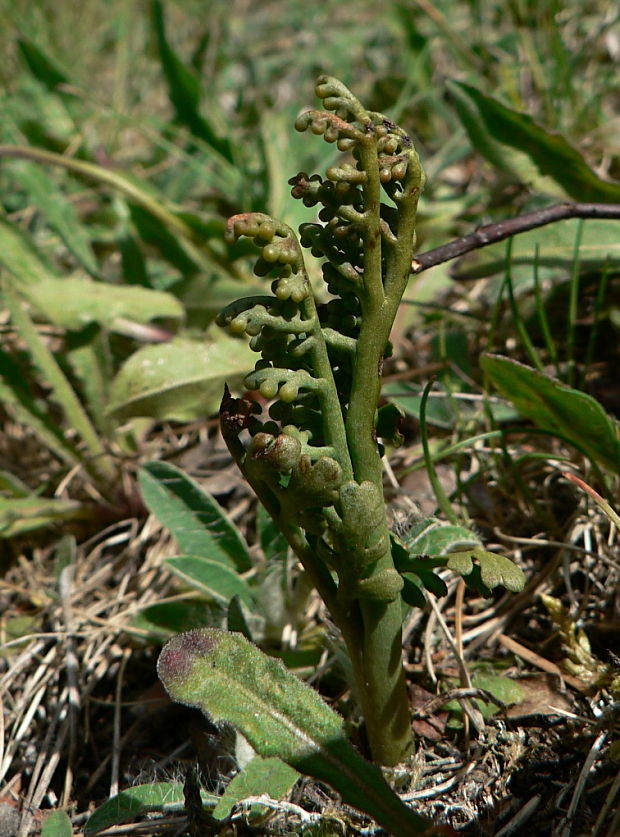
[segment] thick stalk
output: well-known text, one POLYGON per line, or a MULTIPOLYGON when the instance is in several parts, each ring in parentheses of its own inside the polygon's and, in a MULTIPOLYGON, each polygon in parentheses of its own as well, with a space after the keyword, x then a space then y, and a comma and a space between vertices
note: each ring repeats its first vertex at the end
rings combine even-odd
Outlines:
MULTIPOLYGON (((368 144, 360 149, 361 163, 369 178, 364 185, 365 218, 364 229, 364 289, 361 296, 362 322, 354 364, 350 403, 346 420, 347 437, 355 478, 360 483, 368 479, 382 491, 382 468, 374 432, 376 411, 381 387, 381 363, 397 304, 394 299, 386 300, 381 273, 380 186, 375 144, 369 139, 368 144)), ((360 603, 363 625, 363 636, 355 644, 361 648, 361 670, 355 672, 371 753, 374 760, 385 765, 393 765, 403 760, 413 747, 408 701, 402 661, 401 605, 399 598, 389 603, 361 599, 360 603)), ((388 546, 373 568, 374 573, 394 569, 387 520, 384 516, 383 525, 388 546)))

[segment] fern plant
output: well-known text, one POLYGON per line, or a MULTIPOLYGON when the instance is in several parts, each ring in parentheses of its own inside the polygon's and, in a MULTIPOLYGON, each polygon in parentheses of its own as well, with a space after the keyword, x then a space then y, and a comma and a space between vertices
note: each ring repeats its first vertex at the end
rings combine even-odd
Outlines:
MULTIPOLYGON (((236 334, 249 334, 251 347, 262 355, 245 384, 269 402, 268 416, 255 400, 235 399, 226 392, 220 412, 223 436, 238 466, 289 542, 327 606, 346 643, 351 659, 357 694, 373 759, 388 766, 400 762, 413 747, 401 653, 403 570, 420 571, 420 562, 407 566, 408 555, 390 533, 382 489, 382 468, 378 429, 384 437, 397 433, 393 413, 378 411, 383 359, 388 352, 390 331, 411 271, 418 201, 426 179, 410 136, 383 114, 367 110, 340 81, 323 75, 315 87, 324 109, 307 111, 298 117, 295 127, 336 143, 344 161, 327 169, 326 177, 301 173, 291 179, 292 195, 309 207, 319 206, 318 220, 300 226, 300 239, 287 225, 259 212, 231 217, 227 232, 230 240, 248 236, 261 250, 254 272, 272 279, 272 295, 242 299, 226 307, 218 321, 236 334), (302 247, 323 261, 322 270, 329 300, 318 304, 310 284, 302 247)), ((427 565, 418 578, 439 581, 427 565)))
POLYGON ((264 418, 257 403, 225 396, 221 410, 222 432, 233 457, 287 539, 327 605, 348 646, 372 756, 382 764, 397 764, 411 748, 411 734, 401 654, 401 577, 395 568, 382 490, 382 465, 376 430, 382 364, 396 312, 408 280, 414 247, 416 212, 425 177, 411 139, 385 115, 368 111, 338 80, 323 75, 315 87, 325 109, 307 111, 298 117, 295 128, 321 135, 352 160, 328 168, 325 179, 300 173, 291 180, 292 194, 310 208, 320 204, 319 221, 301 226, 299 240, 291 228, 258 212, 235 216, 228 221, 228 238, 249 237, 262 250, 254 272, 273 278, 272 296, 243 298, 224 309, 218 320, 234 333, 247 333, 261 358, 245 385, 273 402, 264 418), (316 304, 301 246, 323 261, 323 279, 332 298, 324 304, 316 304), (245 445, 238 436, 248 429, 252 439, 245 445))
MULTIPOLYGON (((397 414, 389 407, 378 410, 383 359, 390 350, 389 334, 412 268, 418 200, 426 178, 409 136, 383 114, 367 110, 340 81, 323 75, 315 87, 324 109, 304 112, 295 125, 336 143, 343 156, 342 162, 327 169, 326 178, 300 173, 291 179, 292 194, 310 208, 319 205, 318 220, 301 225, 299 238, 288 226, 262 213, 246 213, 229 218, 227 233, 230 242, 248 236, 261 250, 254 272, 271 279, 271 295, 247 297, 228 305, 219 316, 219 323, 236 335, 249 334, 251 347, 262 356, 244 383, 257 397, 235 398, 226 389, 220 410, 221 431, 233 458, 296 554, 341 632, 350 656, 356 695, 364 720, 372 760, 384 765, 397 765, 411 752, 413 744, 401 648, 403 604, 423 604, 422 586, 440 595, 446 587, 433 570, 446 564, 485 592, 498 583, 519 590, 523 575, 507 559, 485 552, 477 538, 452 519, 448 527, 433 519, 416 522, 404 545, 390 532, 383 493, 380 439, 397 438, 397 414), (321 261, 327 301, 318 301, 311 285, 302 249, 321 261)), ((208 634, 207 663, 201 663, 203 639, 187 634, 187 640, 171 641, 160 657, 160 675, 172 697, 212 713, 201 672, 217 668, 213 649, 228 641, 208 634)), ((251 652, 242 645, 233 672, 219 672, 227 683, 238 682, 243 658, 253 683, 251 652)), ((273 691, 266 682, 239 699, 254 718, 257 695, 273 691)), ((231 685, 217 693, 228 706, 231 685)), ((291 690, 292 707, 299 705, 291 690)), ((252 741, 252 730, 241 730, 252 741)))

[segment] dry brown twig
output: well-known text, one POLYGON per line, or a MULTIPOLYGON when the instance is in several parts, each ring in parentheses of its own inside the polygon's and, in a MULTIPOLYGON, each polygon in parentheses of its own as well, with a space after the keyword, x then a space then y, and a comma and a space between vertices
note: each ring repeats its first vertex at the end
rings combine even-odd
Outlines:
POLYGON ((620 219, 620 205, 614 204, 568 202, 558 204, 498 222, 480 226, 470 233, 438 247, 415 256, 411 268, 412 274, 418 274, 431 267, 464 255, 472 251, 506 239, 518 234, 561 220, 573 218, 592 219, 620 219))

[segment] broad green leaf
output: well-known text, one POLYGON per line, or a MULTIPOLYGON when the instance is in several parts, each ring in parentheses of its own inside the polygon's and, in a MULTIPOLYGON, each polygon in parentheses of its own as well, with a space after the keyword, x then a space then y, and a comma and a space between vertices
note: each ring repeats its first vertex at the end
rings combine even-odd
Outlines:
MULTIPOLYGON (((495 140, 527 154, 537 167, 542 175, 551 177, 560 185, 567 195, 578 201, 620 203, 620 183, 603 180, 589 167, 584 158, 562 135, 549 132, 527 115, 510 108, 472 86, 461 82, 452 82, 452 88, 458 88, 471 100, 488 133, 495 140)), ((483 144, 480 150, 484 153, 488 149, 483 144)))
MULTIPOLYGON (((215 818, 219 820, 224 819, 230 815, 234 807, 245 798, 266 794, 272 799, 277 800, 284 798, 290 791, 299 777, 298 772, 286 764, 279 758, 263 758, 255 755, 230 782, 227 786, 225 792, 212 813, 215 818)), ((265 811, 264 806, 256 805, 259 815, 265 811)))
POLYGON ((78 501, 55 498, 45 498, 32 495, 28 497, 0 497, 0 538, 8 538, 23 534, 67 520, 91 517, 92 511, 78 501))
POLYGON ((165 645, 158 662, 158 674, 172 699, 200 709, 216 723, 226 722, 233 726, 245 737, 256 752, 264 758, 277 757, 298 771, 328 783, 341 794, 343 801, 369 814, 390 833, 402 835, 414 835, 428 830, 430 823, 407 807, 387 785, 378 767, 365 761, 346 740, 343 721, 313 690, 285 668, 280 662, 268 657, 239 634, 232 634, 215 629, 200 629, 175 637, 165 645))
POLYGON ((239 575, 236 570, 231 568, 217 559, 213 560, 208 558, 189 555, 182 555, 167 559, 165 563, 173 573, 189 585, 222 603, 227 605, 234 596, 238 596, 249 608, 253 603, 253 595, 247 583, 239 575))
MULTIPOLYGON (((620 224, 616 221, 600 219, 568 219, 516 235, 512 240, 510 255, 511 269, 537 264, 541 268, 562 269, 569 275, 574 261, 574 250, 579 224, 582 224, 579 252, 579 263, 582 270, 602 269, 605 265, 614 266, 620 264, 620 224)), ((484 277, 505 271, 507 264, 507 249, 504 241, 474 251, 458 260, 451 272, 455 278, 464 280, 484 277)))
POLYGON ((593 460, 603 465, 615 473, 620 473, 620 424, 606 413, 602 406, 593 398, 521 363, 501 356, 486 354, 481 359, 482 367, 500 393, 511 401, 523 415, 528 417, 540 427, 551 432, 568 441, 593 460))
POLYGON ((19 652, 25 648, 30 641, 33 634, 37 634, 43 630, 42 623, 42 610, 35 615, 31 615, 23 614, 16 616, 9 617, 5 615, 0 616, 0 629, 2 630, 3 640, 0 650, 0 658, 6 659, 19 652), (24 637, 23 641, 17 641, 24 637))
POLYGON ((100 272, 90 244, 90 239, 87 228, 83 226, 73 205, 48 174, 42 165, 25 161, 18 161, 11 166, 11 174, 16 177, 27 191, 29 197, 36 209, 42 213, 46 221, 58 234, 68 249, 88 272, 95 276, 100 272))
POLYGON ((32 283, 37 283, 51 276, 58 275, 55 270, 37 249, 32 240, 14 225, 0 217, 0 262, 12 275, 19 288, 32 283))
POLYGON ((163 419, 190 420, 217 412, 225 383, 234 386, 241 383, 245 376, 253 367, 256 357, 246 343, 222 334, 212 342, 192 340, 183 337, 175 338, 169 343, 147 346, 140 349, 127 360, 113 381, 111 389, 109 412, 119 421, 139 416, 163 419))
MULTIPOLYGON (((171 782, 162 782, 135 786, 121 792, 105 802, 95 810, 88 820, 83 832, 89 837, 111 826, 118 825, 139 816, 151 813, 180 812, 185 809, 184 788, 183 783, 171 782)), ((202 803, 209 807, 216 804, 220 797, 201 791, 202 803)))
POLYGON ((242 571, 250 569, 252 565, 246 542, 237 528, 229 520, 223 510, 212 496, 206 492, 193 480, 176 467, 168 463, 154 461, 144 465, 139 474, 139 482, 143 499, 150 510, 173 534, 181 551, 194 556, 201 556, 242 571))
POLYGON ((73 833, 73 829, 71 819, 65 811, 61 810, 53 810, 44 819, 41 829, 41 837, 72 837, 73 833))
POLYGON ((515 704, 521 702, 524 698, 524 690, 522 685, 518 681, 506 676, 491 673, 477 672, 472 676, 472 683, 475 687, 484 689, 500 700, 506 705, 515 704))
POLYGON ((179 320, 183 318, 183 308, 177 299, 168 293, 138 286, 123 286, 73 277, 61 278, 47 276, 36 283, 22 288, 22 293, 48 321, 63 328, 78 330, 94 322, 112 330, 123 332, 125 326, 123 321, 146 323, 155 318, 179 320))
POLYGON ((473 586, 481 592, 487 594, 497 586, 502 586, 513 592, 520 592, 525 586, 525 577, 523 571, 509 559, 502 555, 489 552, 480 547, 476 547, 469 549, 449 553, 447 563, 448 568, 460 575, 469 583, 469 576, 473 575, 473 586), (476 567, 479 573, 482 587, 477 583, 476 567))

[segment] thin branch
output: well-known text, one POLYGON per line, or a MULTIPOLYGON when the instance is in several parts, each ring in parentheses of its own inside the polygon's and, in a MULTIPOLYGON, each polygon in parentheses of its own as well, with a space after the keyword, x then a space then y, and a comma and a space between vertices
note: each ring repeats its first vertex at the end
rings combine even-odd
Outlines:
POLYGON ((588 203, 562 203, 501 221, 479 227, 473 232, 424 253, 419 254, 412 260, 411 271, 415 275, 433 266, 463 255, 469 252, 506 239, 514 235, 561 220, 571 218, 620 219, 620 204, 588 203))

